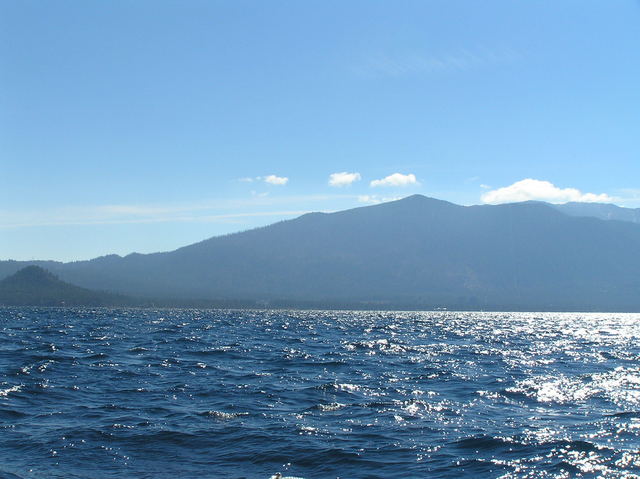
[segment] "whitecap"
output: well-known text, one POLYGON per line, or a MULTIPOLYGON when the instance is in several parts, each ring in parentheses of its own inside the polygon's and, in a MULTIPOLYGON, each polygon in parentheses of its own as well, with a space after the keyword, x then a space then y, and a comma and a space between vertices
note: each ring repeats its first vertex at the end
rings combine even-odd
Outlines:
POLYGON ((15 385, 6 389, 0 390, 0 397, 6 397, 12 392, 17 392, 21 390, 22 386, 23 385, 15 385))
POLYGON ((225 412, 212 410, 205 412, 207 416, 222 420, 229 420, 237 418, 242 416, 246 416, 250 413, 246 412, 229 413, 225 412))

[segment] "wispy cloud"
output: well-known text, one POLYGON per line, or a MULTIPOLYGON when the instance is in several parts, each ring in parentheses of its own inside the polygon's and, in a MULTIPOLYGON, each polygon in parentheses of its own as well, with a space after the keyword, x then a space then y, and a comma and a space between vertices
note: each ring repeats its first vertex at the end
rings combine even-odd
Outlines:
POLYGON ((264 197, 269 196, 269 192, 259 192, 257 191, 253 190, 250 192, 252 196, 257 197, 264 197))
POLYGON ((402 187, 411 185, 415 185, 419 184, 415 175, 413 174, 408 174, 394 173, 384 178, 371 181, 370 184, 371 187, 402 187))
POLYGON ((620 197, 616 199, 616 203, 623 205, 623 206, 636 208, 640 207, 640 189, 630 188, 622 188, 616 191, 620 197))
MULTIPOLYGON (((188 222, 219 222, 242 218, 266 216, 280 217, 295 216, 311 211, 311 209, 304 209, 315 203, 325 204, 338 200, 356 200, 356 195, 320 195, 292 196, 273 198, 259 193, 248 198, 219 200, 210 200, 186 204, 162 205, 128 205, 124 204, 83 206, 71 206, 60 208, 42 208, 14 211, 0 210, 0 228, 14 228, 43 226, 118 224, 188 222)), ((314 208, 315 212, 324 208, 314 208)))
POLYGON ((388 197, 383 197, 376 195, 362 195, 358 196, 359 203, 372 204, 377 204, 402 199, 402 196, 388 197))
POLYGON ((238 179, 237 181, 247 183, 259 182, 263 182, 274 185, 282 186, 287 184, 290 179, 287 177, 281 177, 273 174, 265 176, 243 177, 238 179))
POLYGON ((19 222, 4 222, 0 224, 0 228, 13 228, 43 226, 53 226, 127 224, 171 223, 182 222, 214 222, 238 218, 270 216, 296 216, 307 213, 307 210, 289 210, 285 211, 264 211, 213 215, 205 214, 195 214, 186 212, 182 214, 160 214, 125 216, 102 216, 88 211, 86 215, 77 215, 69 216, 63 215, 46 218, 34 218, 30 220, 19 222))
POLYGON ((330 175, 329 179, 328 184, 333 187, 341 187, 348 186, 355 182, 361 179, 360 173, 354 172, 353 173, 347 172, 338 172, 330 175))
POLYGON ((539 180, 528 178, 514 183, 511 185, 486 192, 481 196, 481 200, 485 203, 492 204, 497 204, 519 202, 533 200, 546 201, 552 203, 581 202, 591 202, 610 203, 615 199, 604 193, 599 194, 591 193, 584 193, 577 189, 573 188, 561 188, 548 181, 539 180))
POLYGON ((464 71, 497 65, 512 63, 521 57, 517 52, 509 48, 493 48, 479 47, 472 49, 463 49, 451 52, 442 52, 438 53, 428 52, 400 54, 392 54, 384 53, 369 57, 352 69, 358 74, 365 76, 380 76, 401 77, 409 75, 464 71))

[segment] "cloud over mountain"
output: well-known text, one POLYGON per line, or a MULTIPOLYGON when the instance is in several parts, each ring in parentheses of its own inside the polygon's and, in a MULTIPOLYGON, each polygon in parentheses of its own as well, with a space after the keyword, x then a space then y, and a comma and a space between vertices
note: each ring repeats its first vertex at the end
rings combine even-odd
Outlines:
POLYGON ((402 198, 400 197, 384 197, 376 195, 358 195, 358 202, 368 204, 378 204, 391 201, 396 201, 402 198))
POLYGON ((516 182, 511 185, 486 192, 481 197, 483 202, 489 204, 495 204, 512 203, 533 200, 545 201, 552 203, 580 202, 591 203, 597 202, 602 203, 608 203, 614 200, 606 194, 584 193, 577 189, 573 188, 561 188, 556 186, 551 182, 528 178, 516 182))

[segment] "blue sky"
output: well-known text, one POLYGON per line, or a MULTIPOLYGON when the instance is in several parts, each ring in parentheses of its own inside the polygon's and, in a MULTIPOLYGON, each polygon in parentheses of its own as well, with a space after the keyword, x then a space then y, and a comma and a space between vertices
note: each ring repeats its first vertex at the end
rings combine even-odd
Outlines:
POLYGON ((640 4, 634 0, 510 0, 331 1, 153 0, 95 2, 22 0, 0 2, 0 258, 80 260, 105 254, 168 250, 210 237, 287 219, 307 211, 332 211, 419 193, 463 204, 538 198, 554 201, 605 201, 640 207, 640 4))

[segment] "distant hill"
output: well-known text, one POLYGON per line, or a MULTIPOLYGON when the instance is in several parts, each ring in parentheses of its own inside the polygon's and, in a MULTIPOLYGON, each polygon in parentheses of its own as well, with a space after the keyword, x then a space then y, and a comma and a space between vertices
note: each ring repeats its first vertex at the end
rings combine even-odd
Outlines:
POLYGON ((574 216, 592 217, 604 220, 610 220, 625 221, 640 224, 640 208, 626 208, 611 204, 595 203, 584 203, 570 202, 565 204, 553 205, 555 209, 569 215, 574 216))
POLYGON ((105 306, 128 303, 128 299, 123 296, 93 291, 64 282, 51 273, 38 266, 27 266, 9 277, 0 281, 0 305, 19 306, 105 306))
MULTIPOLYGON (((62 279, 91 289, 115 291, 128 295, 183 300, 194 298, 254 303, 261 305, 305 305, 319 307, 421 308, 532 310, 607 310, 640 311, 640 225, 629 221, 606 221, 596 218, 569 215, 548 204, 532 202, 503 205, 461 206, 415 194, 401 200, 328 214, 314 213, 245 232, 213 238, 169 252, 121 257, 113 255, 87 261, 47 264, 62 279)), ((4 262, 0 270, 25 264, 4 262)))

